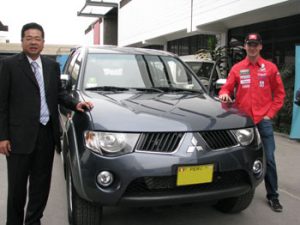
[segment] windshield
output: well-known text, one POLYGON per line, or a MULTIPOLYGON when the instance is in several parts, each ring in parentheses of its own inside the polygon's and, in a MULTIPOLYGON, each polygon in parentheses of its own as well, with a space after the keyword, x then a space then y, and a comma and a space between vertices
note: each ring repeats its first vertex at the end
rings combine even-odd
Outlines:
POLYGON ((102 87, 115 87, 132 89, 133 88, 139 89, 152 88, 186 89, 196 91, 202 90, 201 86, 198 82, 179 60, 173 57, 159 56, 148 56, 124 54, 89 54, 87 60, 83 84, 83 89, 95 90, 102 87))

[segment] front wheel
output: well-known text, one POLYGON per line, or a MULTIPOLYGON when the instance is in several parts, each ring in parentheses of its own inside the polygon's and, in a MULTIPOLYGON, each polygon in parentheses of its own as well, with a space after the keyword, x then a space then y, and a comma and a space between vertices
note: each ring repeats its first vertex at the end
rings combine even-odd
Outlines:
POLYGON ((77 193, 73 185, 72 178, 69 170, 67 168, 67 189, 68 211, 68 217, 70 225, 101 225, 102 211, 102 207, 100 206, 95 205, 81 198, 77 193))
POLYGON ((248 207, 252 201, 252 200, 254 196, 254 190, 250 190, 250 191, 240 196, 219 200, 215 206, 216 209, 222 212, 227 213, 238 213, 242 211, 248 207))

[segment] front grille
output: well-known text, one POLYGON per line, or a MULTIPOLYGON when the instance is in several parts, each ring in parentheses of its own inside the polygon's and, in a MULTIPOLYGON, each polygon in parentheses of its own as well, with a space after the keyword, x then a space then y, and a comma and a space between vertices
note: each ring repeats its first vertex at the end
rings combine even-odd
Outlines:
POLYGON ((229 147, 237 145, 238 143, 236 139, 232 133, 228 130, 219 130, 215 131, 207 131, 199 132, 207 144, 211 149, 220 149, 229 147))
POLYGON ((140 138, 137 145, 136 149, 142 151, 163 152, 172 152, 176 150, 181 140, 184 135, 184 133, 180 133, 176 132, 177 133, 143 133, 140 138))
POLYGON ((148 195, 151 194, 176 194, 189 193, 211 191, 216 190, 220 190, 228 188, 241 186, 244 185, 251 185, 247 174, 243 171, 234 171, 232 172, 222 172, 224 173, 215 172, 213 177, 213 181, 210 183, 192 185, 182 186, 176 186, 176 176, 152 177, 147 177, 139 178, 130 183, 130 184, 127 188, 125 195, 126 196, 148 195))

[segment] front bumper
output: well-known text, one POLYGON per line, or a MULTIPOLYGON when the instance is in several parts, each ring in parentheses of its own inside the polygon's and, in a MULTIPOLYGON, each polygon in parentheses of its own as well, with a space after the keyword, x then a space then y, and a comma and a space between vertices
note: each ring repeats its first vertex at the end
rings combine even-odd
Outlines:
MULTIPOLYGON (((143 205, 158 205, 222 199, 241 195, 254 189, 262 181, 264 174, 258 177, 252 172, 253 162, 258 159, 263 162, 263 168, 265 166, 263 149, 261 145, 257 146, 247 147, 236 146, 216 151, 204 149, 200 151, 186 152, 190 145, 190 141, 184 141, 174 153, 159 153, 137 152, 115 157, 106 157, 93 153, 87 149, 83 149, 77 156, 79 160, 70 160, 72 175, 75 189, 80 196, 88 201, 103 205, 132 205, 136 206, 143 205), (212 182, 200 184, 181 186, 176 186, 177 168, 183 165, 205 165, 208 164, 214 164, 213 178, 212 182), (110 171, 114 176, 114 182, 108 187, 101 187, 97 182, 97 175, 102 171, 110 171)), ((185 140, 192 140, 193 133, 186 134, 185 140)))

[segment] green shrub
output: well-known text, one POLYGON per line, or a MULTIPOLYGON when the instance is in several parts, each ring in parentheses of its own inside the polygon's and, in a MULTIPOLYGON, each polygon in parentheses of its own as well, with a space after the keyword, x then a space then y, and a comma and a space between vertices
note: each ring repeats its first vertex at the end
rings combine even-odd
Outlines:
POLYGON ((280 70, 281 75, 283 83, 285 88, 286 96, 284 104, 282 108, 274 119, 274 130, 278 132, 289 134, 290 132, 291 124, 292 120, 293 102, 294 97, 293 95, 294 91, 295 71, 295 65, 284 65, 280 70))

